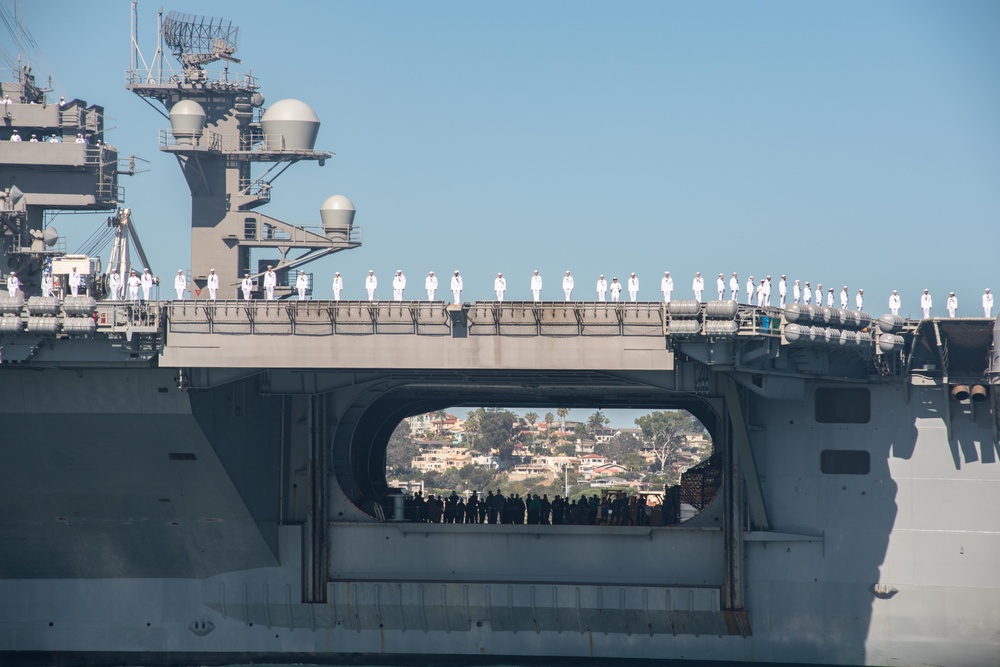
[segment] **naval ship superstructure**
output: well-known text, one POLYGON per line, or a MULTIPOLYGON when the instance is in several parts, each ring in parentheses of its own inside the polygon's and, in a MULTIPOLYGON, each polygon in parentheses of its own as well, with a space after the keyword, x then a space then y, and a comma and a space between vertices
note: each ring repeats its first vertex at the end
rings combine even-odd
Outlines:
MULTIPOLYGON (((1000 653, 1000 516, 999 446, 1000 320, 973 318, 911 320, 812 306, 750 307, 727 301, 657 303, 242 301, 231 290, 218 300, 46 304, 0 295, 0 483, 0 656, 6 664, 227 664, 250 661, 404 663, 616 662, 624 659, 996 667, 1000 653), (400 492, 386 483, 385 444, 401 419, 449 406, 687 409, 711 431, 718 488, 699 515, 675 525, 632 526, 427 524, 405 521, 400 492)), ((214 267, 231 288, 242 271, 258 272, 250 253, 273 242, 285 263, 357 244, 350 201, 338 197, 323 210, 324 229, 309 235, 257 212, 264 190, 247 165, 330 159, 308 141, 317 128, 299 103, 270 118, 254 81, 208 74, 206 63, 235 58, 230 24, 169 15, 160 25, 165 43, 175 40, 184 71, 163 77, 133 68, 129 87, 168 106, 171 128, 161 133, 161 149, 177 156, 192 191, 192 274, 198 282, 214 267)))

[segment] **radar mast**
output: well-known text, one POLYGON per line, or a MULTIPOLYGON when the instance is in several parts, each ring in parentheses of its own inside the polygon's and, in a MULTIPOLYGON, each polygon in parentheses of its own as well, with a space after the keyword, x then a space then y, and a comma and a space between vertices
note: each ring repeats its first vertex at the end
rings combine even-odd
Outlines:
POLYGON ((297 161, 314 161, 321 166, 335 154, 314 148, 321 121, 309 106, 296 99, 281 100, 266 108, 258 83, 251 74, 233 74, 228 64, 242 62, 236 56, 239 29, 228 21, 173 12, 158 15, 158 46, 148 63, 137 46, 137 2, 132 1, 132 49, 127 89, 148 101, 160 102, 168 113, 154 107, 170 121, 170 128, 159 131, 159 150, 175 155, 192 195, 191 275, 198 293, 203 291, 212 267, 233 295, 246 270, 258 277, 264 264, 273 264, 280 277, 276 296, 289 296, 295 289, 289 283, 289 270, 338 251, 360 246, 360 228, 353 226, 354 208, 347 199, 336 211, 322 210, 322 226, 311 228, 286 222, 256 211, 269 202, 273 181, 297 161), (181 65, 178 70, 163 58, 166 46, 181 65), (253 174, 253 165, 269 165, 258 177, 253 174), (219 71, 208 70, 208 65, 225 62, 219 71), (280 258, 266 253, 277 249, 280 258))

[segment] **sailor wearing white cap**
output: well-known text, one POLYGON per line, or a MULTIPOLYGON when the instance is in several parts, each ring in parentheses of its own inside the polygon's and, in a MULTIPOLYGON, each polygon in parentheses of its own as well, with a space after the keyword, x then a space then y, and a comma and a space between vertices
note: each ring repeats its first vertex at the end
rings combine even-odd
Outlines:
POLYGON ((342 278, 340 272, 336 272, 332 284, 333 295, 335 301, 341 300, 341 296, 344 288, 342 278))
POLYGON ((184 293, 187 288, 187 282, 183 270, 179 269, 175 278, 175 282, 174 286, 177 300, 184 300, 184 293))
POLYGON ((245 301, 251 300, 254 285, 253 280, 250 275, 249 270, 245 270, 243 279, 241 281, 241 289, 245 301))
POLYGON ((535 269, 530 280, 530 289, 532 293, 533 299, 536 302, 540 301, 540 295, 543 284, 542 280, 537 269, 535 269))
POLYGON ((946 306, 950 318, 955 318, 958 305, 958 301, 956 296, 954 292, 950 292, 949 298, 947 299, 946 306))
POLYGON ((984 312, 984 317, 990 318, 992 315, 991 313, 994 302, 994 298, 992 293, 990 292, 990 288, 986 288, 984 293, 982 297, 982 305, 984 312))
POLYGON ((801 281, 797 279, 793 286, 793 303, 798 304, 800 303, 802 296, 801 281))
POLYGON ((308 276, 304 270, 300 270, 296 280, 296 288, 298 296, 298 300, 305 300, 309 284, 308 276))
POLYGON ((704 289, 704 280, 701 276, 700 272, 696 272, 696 275, 692 282, 692 288, 695 300, 700 302, 702 300, 702 296, 704 289))
POLYGON ((277 277, 271 265, 268 265, 267 271, 264 276, 264 280, 263 284, 265 289, 266 300, 274 300, 274 293, 277 282, 277 277))
POLYGON ((821 307, 823 305, 822 302, 823 297, 822 284, 817 284, 815 291, 815 303, 817 307, 821 307))
POLYGON ((216 273, 214 268, 212 268, 207 279, 207 287, 210 300, 216 300, 219 287, 219 277, 216 273))
POLYGON ((406 279, 401 270, 397 270, 392 282, 393 290, 393 297, 395 301, 403 301, 403 295, 406 285, 406 279))
MULTIPOLYGON (((663 280, 660 281, 660 291, 663 292, 663 303, 670 303, 670 296, 674 290, 674 279, 670 277, 670 271, 663 271, 663 280)), ((635 290, 639 292, 639 281, 636 280, 635 290)))
POLYGON ((738 300, 739 283, 738 276, 735 271, 729 281, 730 295, 731 293, 730 300, 738 300))
POLYGON ((16 275, 16 272, 12 271, 8 277, 7 286, 9 295, 11 298, 15 297, 18 291, 20 286, 20 282, 16 275))
POLYGON ((812 297, 812 291, 809 280, 804 283, 803 296, 803 304, 808 305, 811 303, 812 297))
POLYGON ((52 297, 53 281, 52 275, 50 269, 45 269, 42 280, 42 296, 47 297, 52 297))
POLYGON ((574 280, 571 274, 567 269, 563 278, 562 283, 562 288, 564 292, 565 301, 570 301, 574 287, 574 280))
POLYGON ((608 287, 607 282, 603 274, 601 274, 596 284, 596 289, 599 303, 606 301, 606 294, 608 287))
POLYGON ((613 277, 610 287, 611 298, 612 302, 617 302, 620 300, 620 296, 622 289, 622 285, 618 281, 617 277, 613 277))
POLYGON ((672 278, 670 275, 669 271, 666 271, 662 280, 661 281, 661 291, 664 297, 664 303, 670 304, 671 296, 674 287, 672 278))
POLYGON ((634 303, 637 299, 637 295, 639 288, 639 282, 634 272, 629 275, 628 288, 630 299, 634 303))
POLYGON ((22 137, 20 135, 18 130, 14 129, 12 133, 12 135, 10 139, 11 142, 20 142, 22 141, 22 137))
POLYGON ((827 297, 827 307, 834 307, 834 297, 833 288, 828 288, 827 297))
POLYGON ((892 294, 889 298, 889 306, 891 314, 898 315, 901 304, 901 300, 898 294, 897 290, 893 290, 892 294))
POLYGON ((81 274, 77 270, 75 266, 73 266, 68 277, 68 280, 72 296, 78 296, 79 290, 81 283, 81 274))
POLYGON ((453 296, 453 303, 457 305, 461 303, 461 293, 463 289, 463 280, 458 270, 455 270, 452 278, 451 279, 450 286, 453 296))
POLYGON ((121 278, 116 268, 112 268, 111 273, 108 279, 108 296, 111 301, 119 300, 121 293, 121 286, 122 288, 121 278))
POLYGON ((722 273, 719 273, 717 280, 717 299, 721 301, 724 299, 725 287, 725 282, 724 277, 722 273))
POLYGON ((430 271, 425 281, 425 288, 428 300, 431 301, 435 300, 436 291, 438 287, 438 281, 433 271, 430 271))
POLYGON ((369 301, 374 301, 375 292, 377 288, 378 282, 373 270, 369 270, 368 276, 366 277, 365 286, 369 301))
POLYGON ((83 135, 82 133, 78 133, 75 142, 77 144, 86 144, 86 140, 83 135))
POLYGON ((502 302, 505 294, 506 288, 506 281, 503 277, 502 273, 498 273, 496 278, 494 282, 494 289, 496 296, 497 301, 502 302))
POLYGON ((756 289, 756 303, 757 307, 763 307, 766 302, 765 293, 766 289, 765 285, 766 281, 762 279, 756 289))
POLYGON ((930 312, 932 305, 932 299, 928 289, 925 289, 921 297, 920 302, 923 315, 925 319, 930 317, 930 312))
POLYGON ((772 292, 771 287, 771 276, 767 275, 764 284, 764 290, 763 294, 764 300, 764 305, 770 307, 771 303, 770 301, 772 292))
POLYGON ((139 289, 141 285, 141 281, 135 269, 131 269, 129 277, 127 281, 129 300, 136 301, 138 298, 139 289))
POLYGON ((843 309, 847 309, 849 301, 848 287, 845 285, 842 290, 840 296, 840 307, 843 309))
POLYGON ((150 297, 150 292, 154 282, 153 277, 148 268, 144 268, 143 273, 140 278, 140 284, 142 288, 144 301, 148 301, 150 297))
POLYGON ((856 295, 855 299, 856 309, 859 311, 863 310, 864 300, 864 294, 863 289, 859 289, 856 295))
POLYGON ((786 305, 787 291, 787 285, 786 276, 782 275, 778 285, 779 293, 779 307, 783 309, 786 305))
POLYGON ((756 288, 756 284, 752 275, 748 279, 746 283, 746 296, 747 294, 746 303, 751 306, 754 302, 754 299, 753 299, 756 288))
POLYGON ((34 143, 38 143, 38 139, 36 134, 32 134, 30 140, 29 138, 29 142, 34 143))

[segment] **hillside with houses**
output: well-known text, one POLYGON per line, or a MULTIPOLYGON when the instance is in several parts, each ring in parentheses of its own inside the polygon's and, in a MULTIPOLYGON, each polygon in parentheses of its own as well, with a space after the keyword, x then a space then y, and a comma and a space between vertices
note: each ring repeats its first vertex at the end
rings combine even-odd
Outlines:
POLYGON ((387 451, 387 476, 390 486, 428 493, 468 493, 496 489, 517 493, 590 494, 600 489, 628 489, 634 491, 660 491, 679 482, 682 473, 708 458, 714 452, 710 436, 697 419, 682 411, 651 412, 635 419, 635 428, 613 428, 602 411, 596 411, 585 421, 569 421, 567 408, 541 414, 533 412, 518 414, 510 410, 477 408, 461 416, 444 410, 405 419, 392 434, 387 451))

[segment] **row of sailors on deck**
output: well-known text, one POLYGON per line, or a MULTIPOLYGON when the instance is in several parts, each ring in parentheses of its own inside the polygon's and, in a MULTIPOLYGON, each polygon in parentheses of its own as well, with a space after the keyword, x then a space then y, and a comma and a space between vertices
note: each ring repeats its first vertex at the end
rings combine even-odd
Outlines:
MULTIPOLYGON (((772 284, 771 275, 757 283, 751 275, 746 282, 746 304, 770 308, 772 284)), ((796 280, 791 287, 792 303, 808 305, 824 305, 823 285, 818 283, 814 291, 809 281, 796 280)), ((597 301, 604 302, 610 291, 611 301, 619 301, 624 287, 615 276, 610 284, 601 274, 596 284, 597 301)), ((719 300, 725 300, 728 286, 730 299, 739 300, 739 281, 737 273, 733 273, 727 284, 722 273, 717 278, 717 296, 719 300)), ((397 270, 392 282, 394 300, 402 301, 407 282, 402 270, 397 270)), ((449 282, 454 303, 459 305, 464 285, 461 273, 457 269, 449 282)), ((440 283, 432 270, 424 280, 428 300, 434 301, 440 283)), ((789 290, 786 276, 782 275, 778 283, 778 307, 785 308, 788 303, 789 290)), ((673 280, 668 270, 661 281, 661 290, 665 303, 670 303, 674 289, 673 280)), ((364 283, 368 299, 374 302, 379 280, 370 269, 364 283)), ((543 282, 536 269, 529 282, 533 301, 540 301, 543 282)), ((504 301, 507 290, 507 282, 502 273, 498 273, 493 286, 497 301, 504 301)), ((575 283, 570 271, 566 271, 561 284, 565 301, 571 301, 575 283)), ((705 288, 705 280, 697 271, 691 286, 695 300, 702 301, 705 288)), ((627 281, 628 296, 632 302, 638 301, 639 281, 634 272, 627 281)), ((985 317, 992 317, 993 296, 987 287, 981 299, 985 317)), ((332 286, 334 300, 341 300, 344 288, 342 276, 336 271, 332 286)), ((931 297, 926 289, 920 300, 924 318, 930 318, 931 297)), ((957 296, 952 291, 947 301, 948 316, 955 317, 958 306, 957 296)), ((894 289, 889 301, 890 311, 896 316, 901 306, 899 294, 894 289)), ((849 309, 850 297, 848 287, 844 285, 839 296, 839 308, 849 309)), ((859 289, 854 296, 854 308, 864 310, 864 289, 859 289)), ((829 287, 825 293, 825 306, 835 307, 834 289, 829 287)), ((299 280, 306 280, 304 272, 300 272, 299 280)), ((300 299, 304 298, 304 288, 300 293, 300 299)))
MULTIPOLYGON (((37 134, 32 133, 28 142, 31 143, 38 143, 42 142, 53 143, 62 143, 63 141, 61 137, 54 133, 40 140, 37 134)), ((10 142, 19 142, 23 141, 22 137, 17 129, 14 129, 10 138, 10 142)), ((88 143, 82 132, 76 135, 75 143, 80 144, 84 144, 88 143)))
MULTIPOLYGON (((125 280, 113 268, 108 278, 108 299, 116 300, 123 298, 123 287, 127 288, 129 300, 137 300, 141 288, 144 300, 148 300, 151 288, 159 281, 152 276, 148 268, 144 268, 142 275, 133 269, 125 280)), ((761 306, 770 306, 770 276, 756 284, 752 275, 746 283, 747 303, 761 306)), ((824 294, 820 283, 814 291, 807 280, 803 288, 797 279, 792 287, 792 303, 810 305, 815 297, 815 305, 822 305, 824 294)), ((623 288, 616 276, 609 285, 602 274, 597 283, 598 301, 605 301, 609 290, 613 301, 618 302, 623 288)), ((274 300, 278 279, 272 265, 263 275, 264 294, 267 300, 274 300)), ((392 282, 394 300, 402 301, 407 282, 402 270, 397 270, 392 282)), ((464 283, 457 269, 449 282, 454 303, 460 304, 464 283)), ((309 277, 300 269, 295 285, 299 300, 305 300, 309 287, 309 277)), ((221 281, 213 267, 207 279, 209 299, 216 300, 221 281)), ((188 286, 183 270, 178 269, 174 284, 177 299, 183 300, 188 286)), ((428 300, 435 300, 439 283, 433 270, 424 280, 428 300)), ((247 270, 239 286, 244 299, 251 300, 255 285, 247 270)), ((994 298, 990 288, 986 288, 981 298, 984 317, 992 317, 994 298)), ((373 270, 369 270, 365 283, 368 300, 374 302, 378 281, 373 270)), ((493 286, 497 301, 504 301, 508 282, 499 272, 493 286)), ((537 269, 531 278, 530 286, 534 301, 541 301, 542 280, 537 269)), ((919 299, 923 318, 929 318, 933 304, 929 290, 925 289, 919 299)), ((562 284, 565 300, 570 302, 575 285, 570 271, 566 271, 562 284)), ((665 303, 670 303, 673 287, 669 272, 665 272, 661 287, 665 303)), ((67 278, 73 297, 78 295, 81 278, 74 267, 67 278)), ((636 302, 640 283, 633 272, 627 282, 630 301, 636 302)), ((696 300, 701 301, 705 283, 700 273, 696 273, 692 288, 696 300)), ((344 284, 340 273, 336 271, 332 287, 335 300, 341 300, 344 284)), ((779 307, 786 307, 787 282, 784 274, 778 284, 779 307)), ((43 296, 51 296, 53 288, 52 274, 46 269, 42 282, 43 296)), ((902 299, 894 289, 888 303, 891 314, 898 315, 902 299)), ((946 305, 949 317, 956 317, 958 300, 954 292, 950 292, 946 305)), ((16 274, 12 271, 7 282, 9 294, 13 297, 21 286, 16 274)), ((729 283, 732 299, 737 301, 739 286, 737 274, 733 273, 729 283)), ((864 289, 859 289, 854 298, 856 310, 864 310, 864 289)), ((840 294, 840 307, 846 309, 849 303, 848 287, 844 286, 840 294)), ((719 274, 717 286, 719 300, 726 298, 723 276, 719 274)), ((834 307, 834 290, 830 287, 826 293, 826 306, 834 307)))

